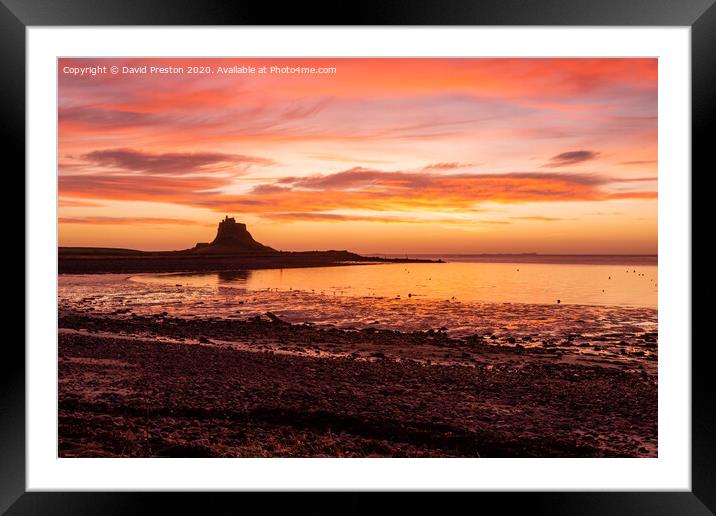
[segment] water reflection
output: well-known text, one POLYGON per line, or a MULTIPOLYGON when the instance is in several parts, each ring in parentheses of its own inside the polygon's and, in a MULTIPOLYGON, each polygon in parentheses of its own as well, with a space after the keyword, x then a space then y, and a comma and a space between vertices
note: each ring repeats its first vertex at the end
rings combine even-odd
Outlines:
POLYGON ((231 284, 232 287, 244 287, 248 286, 252 271, 248 270, 232 270, 230 271, 220 271, 216 273, 216 280, 219 285, 226 283, 227 284, 231 284))
POLYGON ((658 266, 642 266, 567 264, 448 263, 444 264, 393 264, 275 270, 242 270, 176 275, 137 275, 133 280, 147 285, 180 284, 185 287, 214 287, 222 295, 231 296, 229 288, 239 292, 274 291, 316 293, 335 298, 345 296, 396 299, 455 300, 471 302, 521 303, 554 304, 559 299, 561 304, 614 305, 656 308, 658 301, 658 266))
MULTIPOLYGON (((283 275, 283 288, 277 288, 277 282, 271 281, 271 288, 256 289, 263 271, 239 271, 198 275, 147 276, 105 275, 62 275, 59 279, 59 311, 114 315, 120 317, 159 314, 192 318, 215 317, 242 320, 271 312, 291 324, 311 323, 320 326, 353 329, 371 328, 414 332, 446 327, 451 336, 498 335, 522 338, 525 346, 568 346, 582 353, 599 353, 621 358, 634 351, 643 351, 654 357, 658 324, 658 310, 644 306, 602 306, 578 304, 557 304, 485 303, 465 300, 431 299, 427 297, 338 295, 289 288, 297 279, 288 268, 283 275)), ((631 285, 641 282, 649 283, 648 275, 642 276, 631 269, 620 273, 631 278, 631 285)), ((375 286, 379 290, 391 290, 396 286, 383 274, 386 284, 375 286)), ((359 268, 345 267, 334 272, 348 276, 359 268)), ((413 276, 414 272, 396 268, 385 268, 383 273, 403 271, 406 276, 413 276)), ((438 279, 433 275, 415 282, 427 286, 438 279)), ((337 285, 336 275, 314 285, 337 285)), ((343 277, 345 283, 360 286, 357 277, 343 277)), ((606 276, 605 282, 618 280, 629 283, 626 279, 606 276)), ((525 273, 525 267, 521 265, 515 275, 525 273)), ((366 272, 378 269, 364 267, 366 272)), ((554 275, 547 276, 554 281, 554 275)))

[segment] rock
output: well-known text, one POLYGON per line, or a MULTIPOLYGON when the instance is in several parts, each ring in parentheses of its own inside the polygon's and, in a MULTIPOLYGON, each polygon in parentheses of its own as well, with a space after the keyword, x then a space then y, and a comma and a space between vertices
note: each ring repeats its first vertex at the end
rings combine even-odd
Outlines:
POLYGON ((266 312, 266 316, 273 322, 277 324, 279 324, 288 325, 289 323, 280 319, 280 318, 271 312, 266 312))

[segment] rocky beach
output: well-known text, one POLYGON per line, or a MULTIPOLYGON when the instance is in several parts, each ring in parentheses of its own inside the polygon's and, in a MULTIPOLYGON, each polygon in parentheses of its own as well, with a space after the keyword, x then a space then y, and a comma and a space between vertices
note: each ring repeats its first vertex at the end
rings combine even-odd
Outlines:
POLYGON ((451 338, 444 329, 410 332, 371 329, 347 330, 288 323, 271 313, 241 321, 216 318, 178 318, 167 315, 105 314, 90 315, 61 311, 59 319, 59 456, 66 457, 652 457, 657 456, 657 419, 656 334, 647 333, 624 336, 631 344, 616 360, 582 352, 607 345, 616 336, 586 337, 572 334, 535 345, 537 337, 496 334, 451 338))

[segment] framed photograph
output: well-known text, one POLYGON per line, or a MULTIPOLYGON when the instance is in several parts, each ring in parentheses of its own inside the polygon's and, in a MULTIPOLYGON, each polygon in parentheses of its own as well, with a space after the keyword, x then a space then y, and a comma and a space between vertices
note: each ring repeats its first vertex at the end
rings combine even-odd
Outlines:
MULTIPOLYGON (((344 511, 366 510, 375 502, 361 491, 472 492, 504 509, 550 514, 714 514, 713 402, 709 398, 709 347, 693 338, 692 275, 693 168, 704 167, 714 106, 716 10, 712 1, 664 2, 518 2, 452 3, 452 7, 388 2, 355 15, 216 3, 4 2, 0 5, 3 108, 9 152, 26 171, 26 349, 12 348, 4 365, 1 509, 9 514, 146 513, 152 500, 182 512, 206 511, 206 497, 180 492, 349 491, 344 511)), ((293 510, 323 511, 319 499, 291 500, 293 510)))

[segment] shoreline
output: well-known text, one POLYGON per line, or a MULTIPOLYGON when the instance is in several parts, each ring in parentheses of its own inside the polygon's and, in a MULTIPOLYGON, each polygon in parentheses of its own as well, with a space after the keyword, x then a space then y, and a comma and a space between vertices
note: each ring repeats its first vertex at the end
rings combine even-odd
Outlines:
MULTIPOLYGON (((532 253, 504 254, 500 253, 490 254, 444 254, 417 253, 408 255, 415 259, 427 259, 439 257, 447 262, 454 263, 495 263, 518 264, 592 265, 645 266, 658 266, 658 255, 614 255, 584 254, 548 254, 532 253)), ((388 253, 387 258, 399 256, 388 253)))
POLYGON ((69 274, 207 272, 213 271, 324 267, 392 263, 494 263, 515 264, 637 266, 658 266, 658 255, 564 255, 529 253, 507 254, 415 254, 404 257, 388 253, 377 253, 373 255, 361 255, 347 251, 279 251, 268 253, 205 254, 188 251, 142 251, 129 249, 58 247, 58 274, 69 274))
POLYGON ((325 267, 378 264, 387 263, 445 263, 439 260, 425 259, 408 259, 367 257, 344 251, 310 252, 280 252, 268 254, 230 254, 226 255, 208 254, 192 254, 181 252, 144 252, 138 251, 123 255, 101 254, 82 254, 69 251, 61 247, 58 256, 58 274, 97 274, 110 273, 125 274, 144 273, 201 272, 214 272, 234 270, 250 270, 325 267))
POLYGON ((243 321, 210 318, 182 319, 164 316, 91 316, 74 313, 59 313, 59 358, 60 456, 224 456, 317 457, 321 456, 490 457, 656 457, 657 433, 657 382, 655 373, 639 367, 639 362, 620 364, 575 359, 566 346, 547 349, 525 347, 501 337, 498 344, 472 338, 454 339, 437 330, 407 333, 391 330, 351 331, 285 323, 272 314, 243 321))

